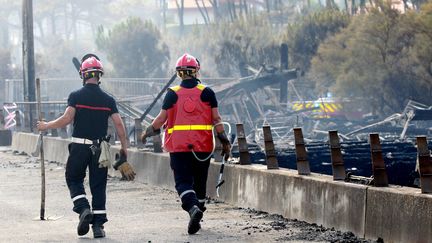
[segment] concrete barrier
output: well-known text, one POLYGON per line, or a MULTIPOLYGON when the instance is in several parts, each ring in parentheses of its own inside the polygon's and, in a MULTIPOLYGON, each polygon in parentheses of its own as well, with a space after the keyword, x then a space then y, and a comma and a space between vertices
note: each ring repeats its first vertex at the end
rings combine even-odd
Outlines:
POLYGON ((367 193, 367 206, 365 226, 365 237, 370 238, 382 237, 385 242, 416 242, 420 243, 427 242, 432 242, 432 195, 421 194, 419 189, 403 187, 379 188, 369 187, 367 193))
MULTIPOLYGON (((394 186, 386 188, 379 188, 333 180, 332 176, 322 175, 313 173, 308 176, 298 175, 297 171, 287 169, 267 170, 265 165, 233 165, 227 164, 224 171, 225 184, 220 189, 221 200, 240 207, 248 207, 263 211, 282 215, 287 218, 296 219, 345 231, 351 231, 359 236, 374 240, 380 237, 386 242, 432 242, 432 195, 420 194, 420 189, 394 186)), ((146 183, 174 190, 174 183, 168 153, 156 154, 135 149, 128 149, 128 159, 137 172, 137 180, 146 183)), ((46 159, 65 163, 67 156, 67 148, 68 140, 53 138, 45 138, 46 159)), ((12 150, 29 153, 33 152, 37 138, 35 134, 13 133, 12 150)), ((220 163, 211 162, 207 187, 208 195, 214 198, 216 181, 219 171, 220 163)), ((113 147, 112 154, 118 152, 119 147, 113 147)))
MULTIPOLYGON (((68 156, 68 145, 71 140, 58 138, 48 137, 44 136, 44 152, 45 160, 50 161, 54 161, 65 164, 67 160, 68 156)), ((30 155, 36 150, 39 135, 28 133, 19 133, 15 132, 12 136, 12 144, 11 146, 12 150, 30 155)))

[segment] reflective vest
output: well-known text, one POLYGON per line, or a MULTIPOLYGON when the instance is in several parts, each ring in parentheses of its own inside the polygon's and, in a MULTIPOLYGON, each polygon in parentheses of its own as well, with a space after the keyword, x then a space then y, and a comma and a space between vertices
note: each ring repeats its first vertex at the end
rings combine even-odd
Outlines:
POLYGON ((213 122, 211 108, 209 102, 203 102, 200 97, 205 86, 199 83, 196 87, 190 89, 179 86, 170 87, 178 96, 177 102, 172 107, 167 110, 167 120, 165 128, 164 147, 168 152, 191 152, 193 148, 193 152, 210 152, 213 150, 212 125, 213 122))

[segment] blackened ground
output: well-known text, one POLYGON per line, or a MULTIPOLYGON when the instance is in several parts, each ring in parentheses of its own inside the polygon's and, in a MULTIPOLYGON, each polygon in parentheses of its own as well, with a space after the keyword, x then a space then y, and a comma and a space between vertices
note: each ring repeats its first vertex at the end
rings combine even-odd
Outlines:
MULTIPOLYGON (((415 167, 417 152, 416 148, 413 142, 385 141, 381 143, 383 156, 390 184, 405 186, 418 187, 418 173, 414 171, 415 167)), ((370 146, 367 141, 355 141, 341 143, 342 151, 342 155, 344 160, 346 171, 354 175, 368 177, 372 176, 372 166, 371 161, 370 146)), ((311 171, 317 173, 332 175, 332 169, 329 145, 325 142, 315 142, 306 144, 311 171)), ((279 150, 277 152, 277 157, 279 162, 279 166, 283 168, 296 169, 296 157, 294 149, 279 150)), ((265 164, 265 154, 259 151, 251 151, 251 158, 254 163, 265 164)), ((238 153, 234 152, 233 155, 238 157, 238 153)), ((432 146, 431 141, 428 146, 432 146)))
POLYGON ((253 225, 243 228, 244 230, 248 230, 254 233, 260 232, 278 231, 284 235, 275 239, 275 241, 281 242, 292 241, 338 242, 343 243, 368 242, 381 242, 381 239, 377 239, 376 241, 366 240, 362 238, 359 238, 351 232, 344 232, 338 231, 333 228, 326 228, 316 224, 312 224, 294 219, 286 219, 280 215, 270 214, 252 209, 246 208, 248 209, 238 208, 250 215, 251 219, 255 219, 257 218, 270 220, 269 222, 258 226, 257 225, 253 225))

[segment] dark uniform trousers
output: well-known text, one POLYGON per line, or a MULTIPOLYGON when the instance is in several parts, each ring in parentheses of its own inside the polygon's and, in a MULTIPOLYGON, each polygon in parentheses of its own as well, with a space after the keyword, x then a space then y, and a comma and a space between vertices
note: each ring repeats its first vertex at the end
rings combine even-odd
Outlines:
POLYGON ((86 169, 89 168, 89 181, 92 198, 92 210, 94 215, 92 224, 97 225, 101 225, 108 221, 106 215, 105 206, 106 200, 106 196, 107 174, 108 170, 106 167, 100 168, 97 159, 94 160, 90 147, 92 145, 72 143, 69 146, 69 155, 66 167, 66 173, 65 171, 66 180, 74 206, 72 210, 79 214, 86 208, 91 209, 87 199, 83 183, 86 175, 86 169))
MULTIPOLYGON (((196 204, 201 210, 205 210, 204 203, 205 205, 206 191, 206 185, 210 160, 202 161, 197 160, 191 152, 178 152, 174 153, 170 153, 170 164, 174 174, 175 183, 175 187, 182 201, 182 207, 185 211, 189 211, 196 204)), ((210 153, 195 153, 201 159, 208 157, 210 153)))

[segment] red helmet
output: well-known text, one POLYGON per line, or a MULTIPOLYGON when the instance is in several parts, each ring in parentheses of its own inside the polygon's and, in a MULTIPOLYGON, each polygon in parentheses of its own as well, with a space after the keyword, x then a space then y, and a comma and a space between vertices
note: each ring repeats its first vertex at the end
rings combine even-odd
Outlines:
POLYGON ((198 72, 200 68, 200 64, 198 60, 193 56, 189 54, 185 53, 177 60, 176 65, 176 70, 193 70, 196 72, 198 72))
POLYGON ((101 62, 95 56, 91 56, 82 61, 79 73, 82 79, 87 79, 95 76, 95 74, 99 74, 101 77, 103 74, 103 67, 101 62))

